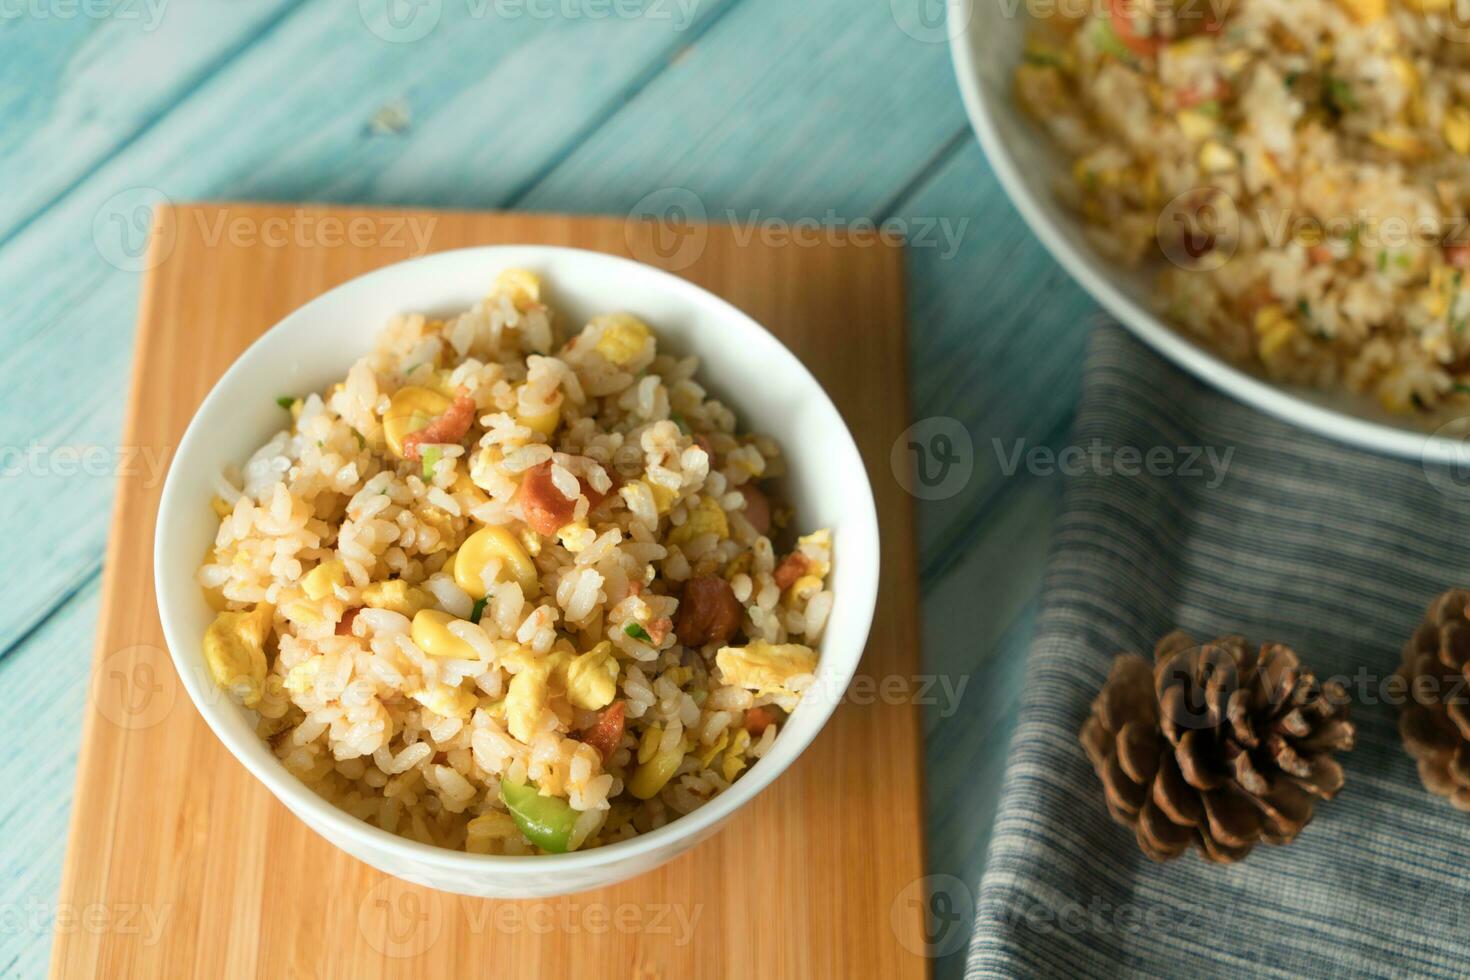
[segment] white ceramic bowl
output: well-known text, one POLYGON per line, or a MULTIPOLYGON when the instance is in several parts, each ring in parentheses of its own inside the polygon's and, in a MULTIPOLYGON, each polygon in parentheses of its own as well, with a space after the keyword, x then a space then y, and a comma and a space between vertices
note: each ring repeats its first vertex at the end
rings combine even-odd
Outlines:
POLYGON ((155 542, 155 583, 164 632, 180 679, 205 720, 236 758, 307 825, 337 846, 384 872, 443 890, 482 897, 531 897, 575 892, 616 882, 652 869, 702 841, 792 764, 822 728, 856 669, 867 638, 877 596, 879 551, 876 511, 863 463, 842 418, 816 380, 782 344, 738 309, 682 279, 634 262, 597 253, 562 248, 509 246, 476 248, 436 254, 375 271, 324 294, 284 319, 247 350, 206 397, 178 447, 163 491, 155 542), (804 699, 769 752, 727 791, 690 815, 634 839, 572 854, 531 857, 481 856, 432 847, 384 832, 328 804, 287 771, 254 733, 247 712, 216 691, 203 671, 200 641, 212 616, 194 576, 218 525, 208 507, 212 475, 228 463, 241 463, 283 423, 277 395, 322 389, 341 378, 391 316, 403 312, 452 313, 474 305, 501 268, 526 267, 544 275, 554 308, 575 323, 601 312, 629 311, 655 326, 664 347, 702 357, 701 382, 735 410, 744 428, 771 434, 781 442, 791 470, 784 489, 805 527, 830 526, 836 535, 833 580, 836 602, 823 640, 815 693, 804 699))
POLYGON ((1431 435, 1413 419, 1389 415, 1370 399, 1279 384, 1232 365, 1163 321, 1154 311, 1149 271, 1127 268, 1100 255, 1086 239, 1080 219, 1057 201, 1053 191, 1068 165, 1054 149, 1043 131, 1020 110, 1013 93, 1014 71, 1020 61, 1029 24, 1026 0, 948 0, 948 33, 959 86, 972 123, 994 171, 1022 216, 1057 261, 1120 322, 1158 351, 1212 385, 1269 414, 1325 436, 1376 451, 1437 462, 1465 464, 1467 447, 1460 440, 1431 435))

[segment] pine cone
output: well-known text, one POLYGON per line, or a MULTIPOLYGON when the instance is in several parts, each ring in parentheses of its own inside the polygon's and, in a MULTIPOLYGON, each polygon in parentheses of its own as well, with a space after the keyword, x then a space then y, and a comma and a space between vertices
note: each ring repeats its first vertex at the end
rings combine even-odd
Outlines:
POLYGON ((1400 733, 1408 753, 1418 761, 1419 774, 1427 790, 1447 798, 1458 808, 1470 811, 1470 724, 1470 666, 1470 620, 1466 620, 1470 592, 1454 589, 1438 597, 1405 647, 1399 675, 1405 679, 1409 691, 1400 715, 1400 733))
POLYGON ((1119 654, 1079 736, 1102 782, 1110 811, 1118 821, 1134 827, 1141 850, 1158 862, 1178 857, 1193 843, 1207 860, 1225 863, 1242 859, 1259 839, 1272 844, 1289 843, 1311 819, 1316 798, 1330 799, 1343 785, 1343 770, 1331 753, 1352 748, 1355 730, 1347 718, 1346 690, 1338 683, 1319 684, 1288 646, 1267 643, 1253 654, 1242 637, 1229 636, 1199 646, 1185 633, 1175 631, 1158 642, 1153 666, 1136 653, 1119 654))

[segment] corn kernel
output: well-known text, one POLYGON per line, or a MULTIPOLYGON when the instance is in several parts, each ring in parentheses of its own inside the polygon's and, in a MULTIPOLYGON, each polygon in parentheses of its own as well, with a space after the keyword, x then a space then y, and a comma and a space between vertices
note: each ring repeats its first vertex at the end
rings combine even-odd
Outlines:
POLYGON ((500 576, 517 581, 526 597, 535 596, 539 581, 536 567, 521 544, 508 529, 498 526, 486 526, 472 534, 458 550, 454 563, 453 574, 457 584, 475 599, 485 598, 487 594, 483 576, 486 566, 494 559, 501 561, 500 576))
POLYGON ((1214 134, 1216 127, 1215 120, 1205 113, 1192 110, 1185 110, 1176 114, 1176 119, 1182 131, 1187 138, 1197 142, 1205 140, 1214 134))
POLYGON ((1412 159, 1420 157, 1426 154, 1428 150, 1427 146, 1415 136, 1406 132, 1385 130, 1376 130, 1369 134, 1372 142, 1381 147, 1403 158, 1412 159))
POLYGON ((210 502, 211 508, 216 515, 222 520, 230 516, 234 509, 219 496, 213 496, 210 502))
POLYGON ((347 574, 345 563, 339 560, 332 560, 321 563, 302 577, 301 586, 311 600, 320 600, 333 595, 336 588, 346 586, 347 574))
POLYGON ((1447 110, 1443 126, 1443 131, 1446 141, 1453 151, 1462 156, 1470 156, 1470 110, 1462 106, 1457 106, 1447 110))
POLYGON ((629 780, 628 789, 635 798, 646 800, 653 798, 668 782, 682 762, 685 754, 684 747, 681 742, 668 750, 661 749, 649 760, 640 764, 629 780))
POLYGON ((1201 148, 1199 154, 1199 162, 1202 169, 1208 173, 1224 173, 1234 171, 1238 165, 1236 154, 1220 143, 1212 140, 1205 143, 1201 148))
POLYGON ((478 655, 472 646, 452 633, 448 628, 450 624, 457 621, 455 617, 439 610, 425 609, 420 611, 413 617, 410 633, 411 640, 426 654, 432 657, 445 659, 478 660, 478 655))
POLYGON ((1387 13, 1387 0, 1339 0, 1339 5, 1356 21, 1360 24, 1367 24, 1383 19, 1387 13))
POLYGON ((393 395, 383 421, 384 436, 392 452, 400 458, 405 458, 403 440, 408 435, 424 428, 449 409, 451 402, 449 398, 438 392, 424 387, 406 386, 393 395))

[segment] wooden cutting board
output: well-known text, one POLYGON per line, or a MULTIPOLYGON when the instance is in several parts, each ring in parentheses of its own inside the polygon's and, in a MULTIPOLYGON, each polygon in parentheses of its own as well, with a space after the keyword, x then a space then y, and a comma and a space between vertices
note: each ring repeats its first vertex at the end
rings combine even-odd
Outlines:
POLYGON ((925 976, 920 722, 914 700, 871 693, 913 690, 920 669, 911 507, 890 466, 890 450, 906 425, 907 399, 902 249, 830 235, 823 245, 765 242, 745 229, 659 225, 614 219, 226 204, 166 207, 155 214, 123 444, 165 450, 177 443, 198 403, 235 357, 268 326, 322 291, 372 269, 428 251, 494 243, 547 243, 625 254, 665 267, 727 298, 778 334, 824 383, 858 440, 877 496, 883 545, 882 596, 861 672, 869 686, 845 701, 804 758, 711 840, 655 872, 618 886, 554 900, 500 903, 439 893, 387 877, 328 845, 280 805, 217 742, 189 701, 166 654, 152 586, 151 550, 160 487, 141 476, 121 480, 107 559, 97 645, 51 966, 60 977, 382 977, 892 978, 925 976))

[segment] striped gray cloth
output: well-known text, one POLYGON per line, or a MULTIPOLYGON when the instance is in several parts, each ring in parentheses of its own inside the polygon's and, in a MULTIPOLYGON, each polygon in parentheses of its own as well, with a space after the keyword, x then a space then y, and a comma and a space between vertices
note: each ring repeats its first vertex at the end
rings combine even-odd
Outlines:
POLYGON ((1438 591, 1470 580, 1470 492, 1415 462, 1369 455, 1317 438, 1263 416, 1173 369, 1116 327, 1104 327, 1092 343, 1073 445, 1079 447, 1056 530, 1021 708, 977 909, 966 977, 1019 976, 1298 977, 1470 975, 1470 818, 1425 791, 1397 736, 1394 691, 1383 686, 1399 664, 1401 647, 1438 591), (1342 678, 1351 693, 1359 741, 1344 758, 1347 786, 1289 847, 1258 846, 1243 863, 1226 867, 1206 864, 1193 852, 1163 866, 1141 856, 1130 830, 1113 823, 1077 735, 1116 650, 1151 652, 1153 640, 1177 625, 1203 639, 1230 632, 1288 643, 1322 677, 1342 678), (1197 449, 1212 450, 1226 472, 1218 480, 1205 454, 1187 468, 1197 449), (1135 466, 1133 449, 1154 463, 1135 466))

